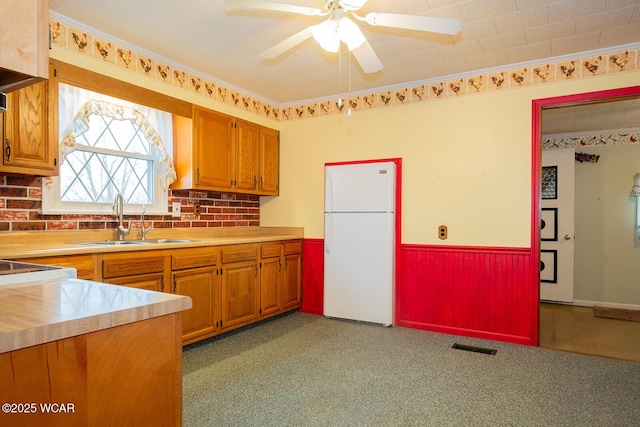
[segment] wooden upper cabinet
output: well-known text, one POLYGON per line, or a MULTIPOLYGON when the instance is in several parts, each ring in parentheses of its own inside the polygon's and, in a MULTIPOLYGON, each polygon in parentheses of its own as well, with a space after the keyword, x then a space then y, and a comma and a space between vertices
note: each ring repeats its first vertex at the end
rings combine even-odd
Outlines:
POLYGON ((2 20, 0 27, 0 39, 2 43, 0 50, 0 92, 9 92, 48 78, 49 34, 48 20, 49 14, 48 0, 1 0, 0 5, 0 16, 2 20))
POLYGON ((253 192, 258 190, 258 159, 259 155, 258 138, 258 126, 252 123, 240 120, 236 120, 234 125, 235 153, 235 173, 234 186, 236 190, 243 191, 253 192))
POLYGON ((259 134, 259 156, 260 160, 259 175, 259 190, 260 194, 269 195, 279 195, 279 133, 277 130, 261 127, 259 134))
POLYGON ((178 179, 170 188, 175 189, 196 189, 264 195, 277 195, 278 183, 279 142, 277 132, 253 123, 200 107, 194 106, 192 119, 174 116, 174 157, 178 179))
POLYGON ((7 112, 3 113, 1 118, 2 124, 1 128, 3 147, 0 172, 44 176, 53 176, 58 174, 58 152, 57 93, 57 86, 52 65, 52 78, 48 81, 42 81, 7 94, 7 112))

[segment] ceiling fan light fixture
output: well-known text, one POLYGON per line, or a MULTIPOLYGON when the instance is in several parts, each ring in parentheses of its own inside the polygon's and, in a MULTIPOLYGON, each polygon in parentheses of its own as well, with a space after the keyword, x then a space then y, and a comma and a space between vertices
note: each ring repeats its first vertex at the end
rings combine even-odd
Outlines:
POLYGON ((366 4, 368 0, 340 0, 339 3, 342 8, 343 9, 349 11, 359 10, 361 8, 366 4))
POLYGON ((366 40, 363 34, 358 26, 353 21, 346 17, 342 17, 338 22, 337 29, 337 33, 341 41, 345 43, 350 51, 362 45, 366 40))
POLYGON ((313 37, 323 49, 329 52, 336 53, 338 52, 340 43, 340 38, 338 34, 338 24, 334 19, 329 19, 311 27, 311 32, 313 37))

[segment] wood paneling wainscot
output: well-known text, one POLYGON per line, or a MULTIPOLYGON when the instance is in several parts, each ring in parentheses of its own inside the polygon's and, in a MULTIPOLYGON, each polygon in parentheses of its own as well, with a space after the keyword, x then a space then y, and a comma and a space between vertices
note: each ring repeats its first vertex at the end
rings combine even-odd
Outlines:
POLYGON ((522 344, 537 345, 537 336, 533 336, 534 324, 538 317, 531 311, 530 296, 536 291, 531 288, 531 250, 527 248, 445 247, 414 245, 401 245, 401 267, 397 275, 396 292, 396 325, 439 332, 522 344))
MULTIPOLYGON (((532 308, 531 299, 537 292, 531 278, 535 276, 535 259, 530 248, 455 247, 416 245, 402 245, 396 275, 395 326, 530 345, 537 345, 537 313, 532 308)), ((305 239, 303 249, 303 302, 300 312, 323 315, 323 239, 305 239)))

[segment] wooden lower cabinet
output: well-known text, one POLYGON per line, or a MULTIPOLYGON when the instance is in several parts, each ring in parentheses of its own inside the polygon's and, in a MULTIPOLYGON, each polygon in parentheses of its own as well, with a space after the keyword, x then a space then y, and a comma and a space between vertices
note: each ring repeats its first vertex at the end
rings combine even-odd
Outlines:
POLYGON ((0 354, 0 401, 22 405, 19 413, 0 412, 0 425, 7 426, 176 426, 182 426, 182 350, 180 313, 171 314, 0 354), (25 405, 36 404, 31 413, 24 413, 25 405), (52 412, 47 412, 40 407, 48 404, 52 412))
POLYGON ((167 255, 161 251, 150 251, 148 252, 130 252, 106 254, 102 255, 102 274, 101 281, 105 283, 120 285, 161 292, 167 291, 169 259, 167 255))
POLYGON ((283 304, 283 284, 284 280, 283 259, 282 260, 284 245, 279 242, 262 244, 261 251, 260 274, 260 292, 261 296, 260 305, 260 314, 261 318, 269 317, 282 312, 283 304))
POLYGON ((222 265, 222 331, 226 331, 252 323, 259 319, 259 309, 258 264, 257 260, 222 265))
POLYGON ((215 335, 219 329, 220 293, 219 270, 213 266, 172 272, 172 279, 173 293, 191 297, 192 301, 192 308, 183 312, 183 344, 188 344, 215 335))
POLYGON ((221 321, 222 331, 228 331, 254 322, 259 319, 260 292, 259 281, 260 280, 258 263, 260 244, 243 244, 237 245, 225 246, 221 248, 221 284, 222 317, 221 321))
POLYGON ((220 330, 220 303, 221 299, 220 290, 219 247, 206 247, 204 248, 180 249, 171 252, 171 287, 170 292, 181 295, 188 296, 192 299, 192 308, 183 312, 183 344, 189 344, 216 335, 220 330))
POLYGON ((223 333, 287 311, 295 310, 301 306, 301 284, 302 252, 300 239, 273 242, 165 250, 134 251, 21 259, 21 261, 51 265, 75 267, 79 278, 161 292, 167 292, 188 296, 192 299, 192 308, 182 312, 183 344, 185 345, 223 333))
POLYGON ((302 273, 302 244, 300 240, 297 240, 284 243, 284 271, 283 296, 283 305, 282 310, 287 311, 299 308, 302 303, 301 283, 302 273))

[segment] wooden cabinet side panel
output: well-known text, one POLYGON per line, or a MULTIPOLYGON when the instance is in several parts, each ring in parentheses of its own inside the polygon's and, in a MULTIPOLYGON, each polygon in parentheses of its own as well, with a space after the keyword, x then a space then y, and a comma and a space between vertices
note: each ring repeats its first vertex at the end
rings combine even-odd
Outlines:
POLYGON ((87 425, 131 425, 176 426, 181 425, 182 403, 182 352, 180 336, 181 332, 180 314, 178 313, 137 322, 120 327, 107 329, 87 335, 87 364, 89 368, 87 373, 89 414, 87 425))
MULTIPOLYGON (((3 403, 36 404, 28 409, 36 409, 31 413, 0 413, 0 425, 81 426, 88 426, 87 381, 86 336, 79 336, 1 354, 0 356, 0 399, 3 403), (54 404, 66 404, 62 413, 46 412, 41 405, 54 404)), ((60 410, 59 405, 55 409, 60 410)))

